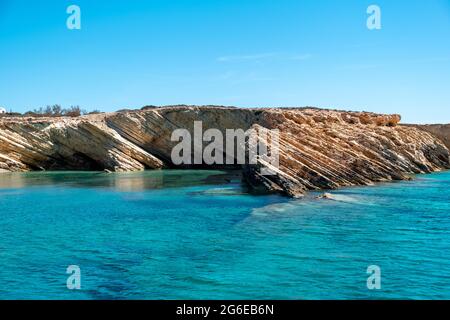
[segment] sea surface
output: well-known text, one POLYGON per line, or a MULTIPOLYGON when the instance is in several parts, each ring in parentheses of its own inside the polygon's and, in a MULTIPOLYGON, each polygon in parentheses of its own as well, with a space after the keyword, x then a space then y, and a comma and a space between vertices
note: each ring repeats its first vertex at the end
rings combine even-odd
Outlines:
POLYGON ((333 199, 315 199, 320 193, 310 193, 303 199, 294 200, 278 196, 254 196, 247 193, 236 173, 216 171, 155 171, 151 172, 109 174, 97 172, 74 172, 0 173, 0 299, 400 299, 450 299, 450 172, 419 176, 413 181, 380 184, 372 187, 357 187, 331 191, 333 199), (81 273, 81 290, 69 290, 66 285, 69 275, 65 272, 69 265, 79 266, 81 273), (367 286, 367 268, 374 265, 381 269, 381 289, 369 290, 367 286))

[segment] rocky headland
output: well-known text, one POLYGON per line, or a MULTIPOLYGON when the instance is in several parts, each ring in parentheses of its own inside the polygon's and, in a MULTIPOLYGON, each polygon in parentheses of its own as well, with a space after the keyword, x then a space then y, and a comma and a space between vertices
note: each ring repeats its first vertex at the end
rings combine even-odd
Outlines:
MULTIPOLYGON (((0 118, 0 171, 63 170, 89 170, 134 171, 177 167, 171 161, 172 148, 179 142, 170 141, 174 129, 186 129, 193 132, 194 121, 202 121, 204 130, 216 128, 225 133, 225 129, 278 129, 280 133, 279 167, 272 169, 275 175, 261 175, 261 168, 268 165, 258 160, 258 164, 234 165, 216 165, 215 169, 240 168, 247 184, 256 192, 277 192, 294 197, 302 196, 307 190, 333 189, 344 186, 367 185, 382 181, 410 179, 411 174, 428 173, 450 168, 449 125, 437 126, 400 126, 400 115, 384 115, 365 112, 350 112, 309 108, 285 108, 249 109, 240 108, 179 106, 175 107, 147 108, 140 110, 90 115, 73 118, 67 117, 51 118, 18 117, 14 118, 6 117, 0 118)), ((206 163, 181 167, 198 168, 208 168, 206 163)))

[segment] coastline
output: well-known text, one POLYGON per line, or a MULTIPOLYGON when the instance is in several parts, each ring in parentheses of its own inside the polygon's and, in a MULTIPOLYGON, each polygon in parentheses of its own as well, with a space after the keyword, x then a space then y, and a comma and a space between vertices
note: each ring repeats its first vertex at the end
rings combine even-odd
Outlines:
MULTIPOLYGON (((433 134, 416 127, 400 125, 400 115, 384 115, 365 112, 351 112, 312 108, 277 108, 251 109, 224 107, 175 106, 90 115, 73 118, 28 118, 0 118, 0 169, 11 171, 47 170, 130 171, 177 168, 182 169, 221 169, 240 168, 247 183, 255 193, 279 193, 291 197, 301 197, 306 191, 334 189, 355 185, 370 185, 374 182, 409 179, 410 174, 429 173, 450 168, 450 152, 444 143, 433 134), (178 166, 171 161, 172 151, 178 142, 171 139, 174 131, 182 129, 196 138, 195 123, 201 123, 203 131, 213 129, 223 134, 228 130, 254 130, 258 132, 277 130, 280 134, 278 162, 276 168, 258 157, 256 164, 233 165, 223 164, 210 165, 202 163, 178 166), (263 169, 269 169, 276 174, 268 175, 263 174, 263 169)), ((208 145, 204 140, 200 140, 203 148, 208 145)))
MULTIPOLYGON (((70 183, 70 179, 75 177, 79 186, 84 187, 84 180, 88 181, 94 177, 104 180, 112 181, 117 180, 137 179, 134 184, 126 184, 121 186, 120 183, 108 186, 100 186, 100 188, 111 188, 117 191, 132 192, 137 192, 147 190, 156 190, 168 188, 180 188, 197 185, 216 185, 221 187, 234 186, 239 186, 243 193, 252 196, 265 196, 260 193, 255 193, 242 177, 242 171, 237 169, 232 170, 228 169, 221 170, 215 169, 204 169, 164 169, 122 172, 88 171, 36 171, 20 172, 0 171, 0 175, 7 175, 13 179, 17 177, 24 178, 40 178, 64 176, 70 183), (162 176, 167 175, 189 175, 193 173, 195 174, 194 182, 174 181, 168 184, 163 182, 162 176)), ((340 201, 333 196, 342 192, 350 192, 353 190, 363 190, 366 188, 385 188, 394 187, 399 184, 421 180, 441 174, 445 175, 450 173, 450 169, 444 169, 428 173, 410 174, 409 179, 399 180, 391 180, 379 181, 366 185, 352 185, 331 189, 308 190, 300 197, 294 197, 293 199, 312 201, 322 200, 323 201, 340 201)), ((0 190, 9 188, 20 189, 27 185, 24 183, 13 183, 3 179, 0 183, 0 190)), ((55 182, 50 179, 47 183, 40 184, 36 184, 36 187, 48 185, 52 186, 55 182)), ((64 183, 67 180, 61 180, 60 183, 64 183)))

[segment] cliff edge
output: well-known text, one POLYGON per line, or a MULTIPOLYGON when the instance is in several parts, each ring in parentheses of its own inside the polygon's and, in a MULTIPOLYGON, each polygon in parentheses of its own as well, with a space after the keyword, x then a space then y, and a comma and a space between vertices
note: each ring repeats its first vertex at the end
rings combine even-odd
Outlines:
MULTIPOLYGON (((350 112, 310 108, 268 109, 242 109, 238 108, 181 106, 175 107, 149 108, 145 110, 110 113, 85 116, 74 118, 0 118, 0 171, 59 170, 92 170, 133 171, 176 167, 171 160, 172 149, 178 142, 170 141, 174 129, 186 129, 192 133, 195 121, 202 121, 203 129, 217 128, 224 133, 228 129, 278 129, 280 133, 279 166, 272 168, 276 175, 261 175, 261 168, 268 165, 261 160, 256 164, 241 165, 245 180, 255 191, 268 192, 278 192, 294 197, 301 196, 306 190, 333 189, 343 186, 368 185, 381 181, 408 179, 410 174, 427 173, 450 168, 448 141, 448 136, 443 136, 422 128, 399 125, 400 115, 385 115, 363 112, 350 112)), ((207 168, 208 164, 202 163, 190 167, 207 168)), ((219 165, 214 168, 229 168, 231 165, 219 165)))

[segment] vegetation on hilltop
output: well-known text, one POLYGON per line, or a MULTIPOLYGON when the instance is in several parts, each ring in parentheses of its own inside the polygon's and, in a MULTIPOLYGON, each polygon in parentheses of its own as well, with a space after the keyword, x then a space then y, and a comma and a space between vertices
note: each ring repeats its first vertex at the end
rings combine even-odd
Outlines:
POLYGON ((53 105, 49 105, 45 107, 41 107, 37 109, 23 113, 13 112, 8 112, 0 115, 4 117, 22 117, 20 116, 27 117, 77 117, 83 115, 90 114, 94 114, 101 113, 100 111, 96 110, 89 112, 79 106, 71 106, 68 108, 64 108, 58 104, 53 105))

